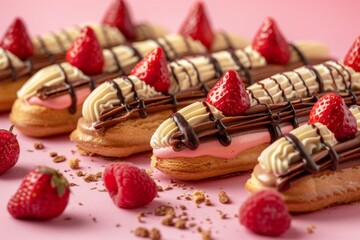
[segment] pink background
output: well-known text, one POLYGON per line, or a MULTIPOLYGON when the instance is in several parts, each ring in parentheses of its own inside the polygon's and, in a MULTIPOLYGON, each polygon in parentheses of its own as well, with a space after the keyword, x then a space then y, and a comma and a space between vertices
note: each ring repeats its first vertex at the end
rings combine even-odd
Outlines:
MULTIPOLYGON (((32 221, 21 221, 13 219, 6 210, 7 201, 16 190, 23 176, 36 165, 46 164, 62 171, 69 169, 66 163, 52 163, 49 152, 55 151, 70 158, 75 157, 70 151, 76 147, 69 142, 67 136, 56 137, 42 140, 46 147, 44 150, 33 150, 34 139, 28 138, 16 131, 21 147, 21 154, 18 164, 6 173, 0 176, 0 239, 18 239, 22 237, 29 239, 44 239, 46 235, 52 239, 135 239, 131 231, 140 225, 149 228, 156 227, 160 229, 164 239, 202 239, 195 229, 181 230, 160 225, 161 218, 148 215, 144 224, 138 223, 135 216, 141 211, 151 211, 160 204, 170 204, 177 207, 181 204, 187 205, 189 217, 194 217, 196 223, 206 229, 211 229, 214 239, 247 239, 262 238, 249 232, 240 225, 234 216, 247 196, 243 186, 249 174, 229 178, 212 180, 186 184, 186 189, 179 188, 159 193, 160 197, 145 208, 134 210, 124 210, 116 208, 107 194, 96 190, 103 189, 102 182, 94 183, 86 183, 80 178, 70 176, 74 171, 64 173, 69 180, 80 185, 72 188, 70 203, 63 215, 56 219, 42 222, 32 221), (191 188, 204 190, 208 195, 215 206, 197 208, 193 202, 175 199, 182 194, 192 194, 191 188), (217 195, 221 189, 226 190, 233 202, 228 205, 223 205, 218 202, 217 195), (228 219, 222 220, 216 210, 220 210, 227 214, 228 219), (96 217, 97 223, 92 222, 92 217, 96 217), (115 224, 120 224, 121 228, 116 228, 115 224), (70 216, 70 221, 63 220, 70 216)), ((251 39, 265 15, 275 17, 288 40, 315 39, 324 42, 330 47, 334 56, 342 57, 360 32, 358 25, 360 21, 360 1, 285 1, 261 1, 257 0, 241 1, 205 1, 215 29, 222 29, 234 32, 251 39)), ((20 16, 26 21, 28 29, 33 35, 46 32, 86 21, 99 21, 111 0, 64 0, 60 1, 40 0, 14 0, 8 1, 0 0, 0 35, 15 16, 20 16)), ((317 239, 357 239, 360 208, 359 203, 350 205, 339 206, 308 214, 294 215, 291 229, 282 236, 283 239, 302 239, 306 238, 317 239), (306 228, 315 224, 314 234, 309 234, 306 228)), ((193 1, 177 1, 155 0, 149 1, 127 0, 136 21, 146 20, 163 25, 171 31, 175 33, 193 1)), ((110 162, 102 159, 78 156, 81 160, 82 171, 95 173, 103 170, 103 166, 110 162)), ((149 165, 149 152, 125 159, 147 169, 149 165)), ((165 187, 171 185, 170 180, 157 172, 158 184, 165 187)), ((7 114, 0 114, 0 128, 6 128, 10 125, 7 114)))
MULTIPOLYGON (((360 21, 360 1, 354 0, 341 1, 309 0, 274 0, 270 1, 262 0, 211 0, 205 1, 213 24, 215 29, 222 29, 234 32, 251 39, 264 17, 271 16, 275 18, 288 40, 315 39, 323 42, 329 46, 334 57, 342 57, 354 40, 360 34, 358 25, 360 21)), ((0 5, 0 36, 15 16, 20 16, 26 21, 29 31, 33 34, 44 33, 74 24, 86 21, 99 21, 102 17, 111 0, 63 0, 59 1, 43 0, 1 0, 0 5)), ((169 1, 165 0, 128 0, 128 6, 132 9, 133 17, 136 21, 148 20, 162 25, 172 32, 176 32, 194 0, 169 1)))

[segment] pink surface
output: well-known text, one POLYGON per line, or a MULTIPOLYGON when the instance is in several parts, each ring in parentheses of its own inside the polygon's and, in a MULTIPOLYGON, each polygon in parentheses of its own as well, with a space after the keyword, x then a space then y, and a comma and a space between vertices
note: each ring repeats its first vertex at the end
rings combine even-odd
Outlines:
MULTIPOLYGON (((144 209, 130 210, 117 209, 106 192, 99 192, 98 189, 103 189, 102 183, 85 183, 81 178, 69 176, 76 171, 63 173, 69 180, 79 185, 72 188, 70 203, 62 216, 50 221, 21 221, 13 219, 6 210, 7 201, 16 190, 25 174, 38 165, 48 165, 63 171, 69 169, 66 163, 53 163, 49 155, 53 150, 70 158, 78 155, 70 153, 76 147, 69 142, 67 136, 58 137, 42 140, 46 147, 44 150, 33 150, 33 144, 35 140, 18 133, 18 137, 21 147, 21 154, 18 164, 8 172, 0 176, 0 187, 1 191, 0 206, 1 239, 18 239, 23 237, 36 240, 51 236, 52 239, 135 239, 132 230, 139 226, 159 228, 164 239, 202 239, 194 228, 183 230, 160 225, 161 218, 150 215, 144 216, 145 223, 138 223, 136 216, 140 211, 151 212, 159 204, 170 204, 177 208, 177 213, 181 213, 178 207, 180 203, 185 205, 190 218, 195 217, 194 222, 204 229, 211 229, 214 239, 247 239, 262 238, 249 232, 240 225, 234 215, 247 196, 243 186, 249 174, 222 179, 192 183, 186 183, 186 189, 178 188, 159 193, 160 197, 144 209), (209 208, 202 205, 198 209, 192 201, 176 200, 176 196, 193 193, 191 188, 204 190, 215 205, 209 208), (216 195, 221 189, 226 190, 233 202, 228 205, 220 204, 216 195), (221 219, 217 209, 227 214, 228 219, 221 219), (97 219, 96 223, 92 220, 93 216, 97 219), (72 220, 64 220, 68 216, 72 220), (116 224, 122 225, 117 229, 116 224)), ((360 1, 288 1, 284 0, 270 1, 251 0, 245 1, 207 1, 208 10, 215 28, 228 30, 244 36, 250 39, 265 16, 272 16, 276 18, 282 30, 289 40, 314 39, 322 41, 330 47, 334 56, 342 57, 359 33, 357 25, 360 19, 358 12, 360 1)), ((8 1, 2 0, 0 4, 0 35, 15 16, 20 16, 26 21, 29 31, 33 34, 44 33, 84 21, 98 21, 111 0, 79 0, 75 1, 17 0, 8 1)), ((293 216, 292 228, 281 237, 296 239, 310 238, 315 239, 357 239, 360 205, 359 204, 333 207, 319 212, 293 216), (306 228, 312 225, 316 226, 313 234, 309 234, 306 228)), ((193 1, 176 1, 155 0, 151 1, 131 0, 128 1, 136 20, 147 20, 161 24, 173 32, 176 31, 193 1)), ((96 173, 103 170, 103 166, 110 162, 102 159, 78 156, 81 160, 81 171, 96 173)), ((149 165, 149 153, 125 159, 133 162, 139 166, 147 169, 149 165)), ((154 176, 159 180, 158 184, 165 187, 171 185, 170 180, 158 173, 154 176)), ((0 128, 8 128, 10 124, 5 113, 0 118, 0 128)))
MULTIPOLYGON (((161 225, 161 218, 148 214, 142 218, 146 223, 139 223, 136 217, 140 211, 151 212, 159 205, 168 204, 174 206, 178 215, 182 212, 179 208, 180 203, 185 205, 190 219, 204 229, 211 229, 213 239, 234 239, 235 235, 239 239, 258 239, 263 238, 248 231, 240 225, 236 216, 239 207, 246 198, 247 194, 243 187, 250 174, 219 179, 190 183, 185 183, 185 188, 174 187, 170 190, 159 193, 159 197, 146 207, 134 210, 124 210, 116 207, 106 192, 98 192, 104 188, 102 181, 94 183, 87 183, 81 178, 75 175, 76 170, 70 170, 66 162, 60 163, 53 163, 49 153, 55 151, 69 158, 77 157, 81 159, 81 171, 91 173, 103 171, 104 167, 109 161, 93 157, 84 157, 70 152, 75 148, 74 144, 69 142, 67 136, 49 138, 41 140, 45 146, 45 150, 35 150, 33 146, 35 139, 26 137, 16 131, 21 148, 20 159, 14 167, 0 177, 0 187, 1 191, 0 206, 1 239, 18 239, 25 236, 27 240, 38 240, 50 235, 52 240, 75 239, 134 239, 133 230, 140 226, 160 229, 163 239, 201 239, 201 235, 196 231, 196 227, 180 230, 176 228, 161 225), (13 219, 6 210, 7 202, 18 187, 23 177, 37 165, 46 165, 60 170, 66 176, 69 181, 79 185, 71 188, 70 202, 64 213, 58 218, 48 221, 26 221, 13 219), (184 199, 176 200, 177 196, 192 194, 193 189, 205 191, 215 206, 206 206, 202 203, 198 209, 195 203, 184 199), (218 200, 218 194, 220 190, 226 191, 232 200, 231 204, 221 204, 218 200), (226 219, 221 219, 219 210, 228 215, 226 219), (95 216, 96 222, 92 221, 95 216), (65 218, 72 218, 66 221, 65 218), (120 223, 120 227, 115 226, 120 223)), ((291 229, 282 236, 283 239, 301 239, 305 238, 314 239, 357 239, 360 208, 360 204, 354 204, 334 207, 313 213, 294 215, 291 229), (316 226, 314 233, 309 234, 306 229, 311 226, 316 226)), ((123 160, 130 161, 145 169, 149 169, 149 152, 129 158, 123 160)), ((159 185, 165 188, 172 185, 171 180, 160 173, 155 172, 154 177, 159 185)), ((8 128, 9 124, 6 114, 1 114, 0 119, 0 128, 8 128)))

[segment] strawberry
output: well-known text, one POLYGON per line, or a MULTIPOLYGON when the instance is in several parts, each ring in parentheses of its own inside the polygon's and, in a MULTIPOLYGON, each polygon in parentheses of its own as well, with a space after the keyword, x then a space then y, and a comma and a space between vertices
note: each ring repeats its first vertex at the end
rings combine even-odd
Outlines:
POLYGON ((104 19, 103 17, 102 23, 107 24, 111 26, 117 27, 125 36, 128 40, 134 40, 136 36, 135 35, 135 28, 132 22, 131 15, 124 1, 122 0, 115 0, 110 6, 105 14, 104 19))
POLYGON ((19 144, 16 137, 17 136, 12 133, 13 127, 14 126, 12 126, 9 131, 1 129, 0 130, 0 174, 4 173, 6 171, 12 167, 17 163, 19 156, 20 151, 19 144))
POLYGON ((162 49, 163 48, 157 48, 153 50, 146 56, 131 70, 130 75, 136 76, 143 81, 149 85, 155 88, 156 91, 164 93, 167 93, 170 86, 170 77, 166 57, 162 49))
POLYGON ((347 54, 344 59, 344 64, 354 69, 355 71, 360 72, 360 35, 355 41, 352 46, 349 50, 347 54))
POLYGON ((152 201, 157 194, 157 190, 156 185, 153 179, 147 174, 145 170, 141 169, 130 163, 126 162, 120 162, 111 164, 106 167, 104 172, 103 177, 104 184, 109 194, 116 206, 127 209, 141 207, 146 205, 152 201))
POLYGON ((272 18, 268 17, 264 21, 255 36, 252 43, 252 48, 257 51, 266 59, 268 63, 279 64, 284 65, 288 63, 290 59, 290 52, 289 45, 284 37, 281 33, 276 23, 272 18))
POLYGON ((269 236, 278 236, 284 233, 290 227, 291 221, 291 217, 283 200, 280 195, 276 191, 272 190, 262 190, 250 196, 242 205, 240 209, 239 217, 240 223, 252 231, 259 234, 269 236))
POLYGON ((25 26, 23 22, 20 18, 16 18, 12 24, 10 25, 2 39, 0 43, 0 46, 4 49, 9 51, 18 57, 22 60, 26 60, 29 57, 33 55, 33 45, 31 40, 28 34, 25 26))
POLYGON ((10 200, 7 207, 9 212, 13 217, 21 219, 29 218, 36 219, 50 219, 59 216, 65 209, 68 203, 70 191, 69 189, 69 185, 65 177, 57 171, 51 168, 42 166, 36 168, 26 175, 15 195, 10 200))
POLYGON ((329 130, 333 132, 335 136, 338 141, 345 141, 354 138, 357 132, 357 126, 355 118, 346 105, 342 97, 336 94, 332 93, 328 93, 322 97, 316 102, 311 111, 308 122, 313 123, 319 122, 327 126, 329 130))
POLYGON ((245 89, 244 85, 236 71, 232 70, 228 70, 208 93, 206 101, 215 107, 219 110, 226 116, 234 116, 239 114, 249 109, 250 107, 250 100, 248 95, 245 89))
POLYGON ((84 73, 88 75, 93 75, 100 74, 104 65, 104 58, 101 47, 99 43, 93 30, 89 27, 84 27, 81 31, 79 36, 74 42, 71 46, 66 53, 66 61, 79 69, 84 73))
POLYGON ((211 48, 214 37, 214 34, 209 20, 206 13, 204 6, 202 2, 196 2, 189 13, 185 20, 182 24, 179 31, 180 35, 189 36, 196 40, 198 40, 202 43, 209 49, 211 48))

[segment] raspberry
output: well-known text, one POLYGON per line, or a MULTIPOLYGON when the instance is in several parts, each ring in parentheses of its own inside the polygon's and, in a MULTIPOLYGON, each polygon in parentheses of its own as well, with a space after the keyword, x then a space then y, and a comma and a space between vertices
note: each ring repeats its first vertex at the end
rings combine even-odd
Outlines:
POLYGON ((134 165, 125 161, 120 163, 115 163, 108 165, 105 169, 103 176, 104 184, 108 191, 110 196, 113 200, 116 206, 127 209, 136 208, 144 206, 149 203, 154 199, 157 194, 157 190, 156 185, 153 179, 147 174, 145 170, 141 169, 134 165))
POLYGON ((271 236, 278 236, 285 232, 290 226, 291 221, 291 217, 283 200, 280 195, 276 191, 272 190, 263 190, 254 194, 247 199, 243 204, 240 209, 239 217, 240 223, 246 227, 254 232, 262 235, 271 236))
POLYGON ((17 136, 12 133, 12 126, 9 131, 1 129, 0 130, 0 174, 4 173, 6 171, 12 167, 17 163, 19 156, 20 151, 19 144, 16 137, 17 136))

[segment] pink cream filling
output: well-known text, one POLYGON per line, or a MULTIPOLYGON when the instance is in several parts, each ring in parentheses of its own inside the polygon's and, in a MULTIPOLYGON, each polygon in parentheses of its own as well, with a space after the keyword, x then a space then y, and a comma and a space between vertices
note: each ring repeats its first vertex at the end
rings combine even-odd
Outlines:
MULTIPOLYGON (((33 96, 26 100, 27 103, 33 105, 39 105, 47 107, 53 109, 64 109, 68 108, 71 104, 71 97, 68 93, 64 95, 58 96, 53 98, 49 98, 45 100, 43 100, 36 96, 33 96)), ((90 89, 86 88, 84 88, 76 90, 76 100, 77 105, 78 105, 82 104, 90 93, 90 89)))
MULTIPOLYGON (((218 140, 201 143, 196 150, 185 149, 178 152, 174 151, 172 147, 166 147, 157 149, 153 149, 153 154, 160 158, 193 157, 206 156, 210 156, 224 158, 229 159, 233 158, 242 152, 253 147, 266 143, 269 143, 271 139, 270 133, 266 130, 266 131, 259 132, 240 135, 236 136, 232 136, 232 141, 230 145, 225 147, 220 144, 218 140)), ((289 133, 293 128, 290 124, 281 128, 283 133, 289 133)))

